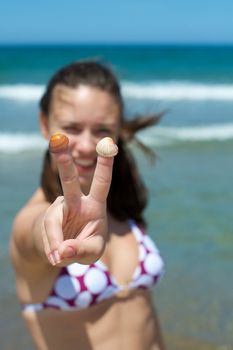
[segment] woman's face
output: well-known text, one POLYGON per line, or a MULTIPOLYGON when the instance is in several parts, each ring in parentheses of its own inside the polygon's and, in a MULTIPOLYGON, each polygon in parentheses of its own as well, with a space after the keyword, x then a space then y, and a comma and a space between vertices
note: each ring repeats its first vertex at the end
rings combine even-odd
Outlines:
POLYGON ((59 85, 54 88, 51 107, 47 125, 47 137, 49 138, 54 132, 61 132, 68 136, 71 153, 79 174, 80 183, 82 190, 85 194, 89 193, 90 186, 93 178, 97 160, 96 145, 101 138, 108 136, 117 142, 119 133, 120 113, 118 105, 112 96, 108 93, 97 88, 84 85, 75 88, 71 88, 61 85, 59 85))

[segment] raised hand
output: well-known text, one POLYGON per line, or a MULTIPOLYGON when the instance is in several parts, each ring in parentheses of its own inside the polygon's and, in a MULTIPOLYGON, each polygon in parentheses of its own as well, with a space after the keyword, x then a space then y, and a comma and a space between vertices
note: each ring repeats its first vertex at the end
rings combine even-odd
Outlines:
POLYGON ((78 172, 75 166, 68 146, 69 140, 65 135, 59 134, 54 134, 50 140, 50 150, 53 154, 58 170, 62 186, 64 196, 58 197, 52 205, 48 209, 45 214, 42 226, 43 241, 45 252, 51 264, 53 265, 75 261, 86 264, 96 261, 102 255, 105 245, 107 229, 106 201, 111 182, 113 162, 113 158, 117 151, 117 147, 110 138, 102 139, 97 146, 98 155, 96 167, 90 191, 88 195, 83 194, 80 187, 78 172))

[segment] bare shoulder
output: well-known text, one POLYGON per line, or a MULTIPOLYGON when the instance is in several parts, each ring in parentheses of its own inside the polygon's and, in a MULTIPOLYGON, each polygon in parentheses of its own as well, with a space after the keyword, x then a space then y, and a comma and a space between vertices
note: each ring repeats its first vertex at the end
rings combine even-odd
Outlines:
POLYGON ((35 253, 32 234, 33 227, 37 219, 42 215, 43 215, 49 206, 44 197, 40 189, 35 192, 31 198, 25 205, 18 213, 15 218, 13 222, 12 229, 12 233, 10 243, 10 253, 13 260, 17 257, 29 258, 30 256, 35 257, 35 253))

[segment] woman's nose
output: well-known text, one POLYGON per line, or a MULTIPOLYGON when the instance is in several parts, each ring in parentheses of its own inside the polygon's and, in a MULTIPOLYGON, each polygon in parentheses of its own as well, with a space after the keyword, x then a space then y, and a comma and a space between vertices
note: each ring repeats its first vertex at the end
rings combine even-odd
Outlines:
POLYGON ((75 142, 74 147, 76 151, 80 154, 86 155, 90 155, 96 152, 96 142, 94 136, 88 131, 83 131, 83 132, 75 137, 75 142))

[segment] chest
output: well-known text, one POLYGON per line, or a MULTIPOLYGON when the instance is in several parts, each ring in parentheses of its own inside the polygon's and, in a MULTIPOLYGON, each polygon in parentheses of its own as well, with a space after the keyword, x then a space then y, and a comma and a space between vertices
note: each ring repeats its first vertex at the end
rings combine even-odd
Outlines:
POLYGON ((90 265, 84 265, 77 263, 73 263, 61 269, 59 274, 55 279, 48 297, 45 302, 39 305, 44 308, 51 307, 61 309, 70 309, 74 308, 83 309, 97 304, 106 299, 116 296, 125 297, 131 291, 138 289, 146 289, 150 288, 156 283, 163 271, 163 263, 158 250, 152 240, 139 229, 136 225, 132 224, 132 230, 128 231, 123 234, 111 234, 108 239, 105 251, 100 260, 90 265))

